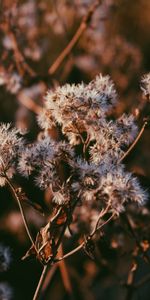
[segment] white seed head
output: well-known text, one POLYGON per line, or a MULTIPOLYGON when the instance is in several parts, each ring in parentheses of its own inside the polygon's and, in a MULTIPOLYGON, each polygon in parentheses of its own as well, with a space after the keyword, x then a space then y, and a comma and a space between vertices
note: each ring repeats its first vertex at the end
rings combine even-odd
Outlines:
POLYGON ((150 95, 150 73, 149 73, 147 74, 146 74, 142 77, 141 82, 141 89, 143 92, 145 96, 150 95))
POLYGON ((10 248, 5 246, 1 244, 0 245, 0 272, 2 272, 7 271, 10 265, 12 258, 10 248))

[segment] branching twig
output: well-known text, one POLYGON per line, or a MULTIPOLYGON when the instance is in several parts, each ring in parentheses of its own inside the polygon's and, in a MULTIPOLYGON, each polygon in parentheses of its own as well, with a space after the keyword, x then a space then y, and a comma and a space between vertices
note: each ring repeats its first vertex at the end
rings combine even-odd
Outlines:
MULTIPOLYGON (((71 251, 66 254, 62 257, 56 259, 55 262, 60 261, 67 258, 72 255, 74 254, 83 248, 85 244, 85 241, 82 242, 82 243, 71 251)), ((93 231, 92 232, 89 236, 89 238, 92 238, 101 228, 112 220, 114 216, 114 214, 112 214, 107 220, 100 225, 98 227, 94 227, 93 231)), ((96 226, 97 226, 97 222, 96 221, 96 226)))
POLYGON ((91 20, 91 18, 97 8, 101 3, 102 0, 96 0, 92 6, 90 6, 87 13, 83 18, 79 27, 71 40, 64 50, 61 53, 54 62, 49 69, 48 72, 51 75, 53 75, 62 63, 64 60, 72 50, 73 48, 76 44, 80 38, 81 36, 88 26, 88 25, 91 20))

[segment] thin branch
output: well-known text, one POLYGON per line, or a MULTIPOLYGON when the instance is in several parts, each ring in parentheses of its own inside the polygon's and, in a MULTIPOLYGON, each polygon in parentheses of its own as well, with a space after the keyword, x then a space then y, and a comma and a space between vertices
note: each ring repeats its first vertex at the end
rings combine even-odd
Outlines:
POLYGON ((56 264, 55 264, 50 267, 52 268, 49 268, 47 274, 45 278, 45 281, 43 281, 41 292, 41 297, 43 296, 44 299, 44 296, 48 287, 50 283, 53 278, 54 274, 55 274, 57 269, 58 269, 58 265, 56 264))
POLYGON ((46 277, 48 271, 49 265, 45 265, 42 272, 39 282, 34 295, 33 298, 33 300, 38 300, 41 292, 41 290, 43 286, 44 281, 46 277))
POLYGON ((139 140, 141 137, 144 131, 147 124, 147 121, 145 121, 141 129, 136 138, 129 148, 124 154, 118 162, 119 163, 121 163, 127 156, 136 145, 139 140))
POLYGON ((5 178, 8 185, 11 191, 14 198, 17 202, 19 207, 23 222, 28 236, 31 242, 35 249, 36 249, 33 238, 32 238, 28 225, 24 212, 21 202, 18 196, 14 186, 13 185, 10 181, 8 177, 7 176, 6 174, 5 177, 5 178))
POLYGON ((10 32, 9 34, 11 39, 13 43, 14 56, 16 64, 16 66, 21 76, 22 74, 22 72, 27 72, 31 77, 36 75, 35 71, 29 66, 25 60, 24 56, 21 52, 18 46, 17 40, 15 34, 11 28, 10 27, 10 32))
POLYGON ((91 232, 90 237, 92 237, 98 229, 100 227, 98 226, 100 221, 102 218, 108 211, 110 207, 109 203, 106 208, 101 211, 98 218, 97 219, 95 226, 92 233, 91 232))
POLYGON ((108 223, 114 218, 115 214, 114 212, 108 219, 96 228, 95 229, 90 235, 90 237, 93 237, 97 232, 98 231, 105 225, 108 223))
MULTIPOLYGON (((85 244, 85 241, 82 242, 82 243, 71 251, 66 254, 62 257, 59 258, 54 261, 56 262, 60 261, 64 259, 65 259, 74 254, 83 248, 85 244)), ((94 229, 90 235, 88 236, 91 238, 95 235, 97 231, 101 229, 101 228, 112 220, 114 216, 114 214, 112 214, 108 219, 96 228, 94 226, 94 229)), ((97 225, 97 222, 96 223, 97 225)))
POLYGON ((19 102, 23 105, 29 110, 35 113, 35 114, 39 114, 42 110, 42 107, 35 103, 35 101, 28 96, 22 91, 18 93, 17 98, 19 102))
MULTIPOLYGON (((72 296, 73 296, 73 291, 71 282, 70 277, 68 273, 68 269, 64 260, 63 260, 59 262, 58 265, 60 269, 62 280, 65 288, 68 293, 72 296)), ((62 244, 59 250, 59 255, 63 256, 63 253, 62 244)))
POLYGON ((64 60, 72 50, 73 48, 76 44, 80 38, 83 33, 86 29, 91 20, 91 18, 98 6, 101 4, 102 0, 96 0, 92 6, 90 6, 88 10, 86 15, 83 18, 79 27, 74 35, 71 40, 66 47, 60 54, 51 66, 48 71, 49 74, 52 75, 53 75, 62 63, 64 60))

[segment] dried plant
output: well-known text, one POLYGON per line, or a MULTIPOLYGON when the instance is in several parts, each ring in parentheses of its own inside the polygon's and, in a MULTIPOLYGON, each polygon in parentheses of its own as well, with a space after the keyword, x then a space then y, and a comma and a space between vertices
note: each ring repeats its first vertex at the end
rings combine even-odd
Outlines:
MULTIPOLYGON (((109 112, 116 105, 117 99, 117 94, 113 83, 108 76, 102 76, 101 74, 88 84, 71 85, 67 84, 47 93, 43 110, 39 115, 38 122, 43 130, 40 134, 38 140, 31 144, 28 144, 20 137, 17 129, 11 129, 9 124, 0 126, 1 150, 0 160, 1 162, 1 185, 8 184, 19 205, 27 232, 32 243, 31 247, 24 258, 34 254, 44 266, 44 272, 49 264, 50 265, 71 255, 82 248, 91 256, 92 254, 92 241, 97 232, 101 230, 105 224, 118 217, 126 208, 127 202, 134 202, 138 205, 142 205, 147 200, 147 192, 142 189, 136 177, 126 170, 123 161, 126 150, 129 145, 135 141, 138 131, 133 115, 123 115, 114 121, 110 119, 109 112), (26 177, 43 190, 49 190, 50 195, 49 200, 50 207, 48 223, 38 231, 35 241, 31 235, 29 227, 24 215, 21 202, 25 195, 21 189, 16 189, 11 182, 12 176, 17 172, 26 177), (69 231, 71 236, 75 234, 83 240, 78 246, 62 257, 58 257, 58 250, 63 241, 65 232, 69 238, 69 231), (53 140, 49 135, 51 128, 59 128, 58 140, 53 140)), ((144 92, 147 96, 149 84, 149 74, 142 79, 144 92)), ((34 297, 37 300, 37 291, 34 297)))
MULTIPOLYGON (((1 16, 0 31, 1 40, 0 85, 1 118, 0 127, 0 192, 2 196, 0 215, 0 231, 13 236, 13 249, 16 242, 21 257, 20 266, 27 265, 27 271, 24 277, 30 275, 28 266, 33 263, 43 270, 32 300, 50 299, 49 289, 53 288, 50 282, 59 267, 63 287, 62 298, 59 284, 56 278, 54 298, 58 291, 60 300, 65 297, 64 289, 70 299, 94 299, 94 294, 101 293, 101 299, 108 298, 104 291, 110 283, 111 286, 118 285, 123 294, 111 291, 110 300, 119 299, 131 300, 139 288, 150 280, 149 273, 144 276, 139 265, 142 257, 142 263, 150 264, 150 228, 149 224, 150 214, 148 198, 149 190, 148 167, 144 160, 149 161, 149 142, 148 135, 150 106, 150 74, 145 74, 141 80, 142 98, 137 87, 138 78, 147 71, 144 65, 146 60, 141 46, 123 34, 122 21, 111 26, 118 14, 122 15, 123 8, 132 6, 130 1, 96 0, 62 0, 58 1, 32 0, 13 1, 5 0, 0 3, 1 16), (81 264, 76 264, 76 259, 82 255, 81 264), (20 213, 16 210, 15 203, 19 205, 20 213), (15 202, 7 205, 13 196, 15 202), (99 287, 97 292, 97 282, 99 287)), ((13 286, 14 280, 8 285, 6 278, 12 278, 11 271, 13 266, 11 249, 7 237, 5 243, 2 236, 0 243, 0 274, 2 278, 0 285, 0 299, 7 300, 26 298, 34 292, 25 286, 24 292, 29 291, 27 295, 23 294, 20 286, 21 295, 15 293, 13 286)), ((135 5, 136 13, 140 16, 138 9, 145 0, 138 0, 135 5)), ((130 25, 125 23, 124 27, 134 32, 130 25)), ((33 267, 33 277, 37 267, 33 267)))

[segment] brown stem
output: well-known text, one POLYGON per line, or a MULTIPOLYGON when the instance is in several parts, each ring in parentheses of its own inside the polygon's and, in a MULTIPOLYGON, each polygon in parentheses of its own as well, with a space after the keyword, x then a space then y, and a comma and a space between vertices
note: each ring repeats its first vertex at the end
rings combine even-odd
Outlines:
POLYGON ((28 236, 31 242, 35 249, 36 249, 35 246, 34 241, 31 235, 28 225, 24 212, 21 202, 16 192, 15 188, 7 176, 6 174, 5 177, 5 178, 8 185, 11 191, 14 198, 17 202, 19 207, 23 222, 28 236))
POLYGON ((42 272, 39 282, 34 295, 33 298, 33 300, 38 300, 41 292, 42 287, 48 271, 48 267, 50 266, 46 265, 45 265, 42 272))
POLYGON ((42 109, 43 108, 36 103, 35 102, 35 101, 28 96, 22 91, 18 93, 17 98, 19 102, 29 110, 33 112, 38 115, 40 112, 41 114, 42 109))
MULTIPOLYGON (((66 254, 62 257, 59 258, 54 261, 57 262, 69 257, 70 256, 74 254, 83 248, 85 244, 85 241, 82 242, 82 243, 71 251, 66 254)), ((109 220, 112 220, 114 216, 114 214, 112 214, 107 220, 96 228, 94 226, 94 229, 90 235, 89 236, 90 238, 94 236, 98 230, 99 230, 105 225, 111 221, 109 220)), ((97 222, 96 223, 97 225, 97 222)))
POLYGON ((25 59, 18 46, 17 40, 15 34, 11 28, 10 27, 10 32, 9 34, 11 39, 13 43, 14 56, 16 64, 16 66, 20 75, 24 75, 23 74, 25 70, 31 77, 36 75, 36 73, 32 69, 27 63, 25 60, 25 59))
POLYGON ((131 300, 135 289, 134 285, 134 281, 136 273, 137 267, 137 262, 136 264, 134 260, 133 265, 132 267, 131 265, 131 268, 128 274, 127 283, 126 282, 127 292, 125 300, 131 300))
POLYGON ((49 74, 52 75, 53 75, 62 63, 64 60, 72 50, 73 48, 76 44, 80 38, 81 36, 88 26, 88 25, 91 20, 91 18, 95 11, 97 7, 101 4, 101 0, 96 0, 92 6, 90 6, 86 15, 87 16, 84 16, 79 27, 75 33, 71 40, 66 47, 60 54, 51 66, 48 71, 49 74))
POLYGON ((118 162, 119 163, 121 163, 127 156, 135 146, 141 137, 144 131, 147 124, 147 121, 145 121, 141 129, 136 138, 129 148, 124 154, 118 162))
MULTIPOLYGON (((73 295, 73 291, 70 279, 68 272, 68 270, 66 264, 64 260, 63 260, 59 262, 58 265, 59 266, 62 279, 64 286, 67 292, 71 295, 73 295)), ((59 255, 62 256, 63 256, 63 253, 62 244, 59 250, 59 255)))
POLYGON ((98 224, 99 226, 99 222, 102 217, 107 213, 110 207, 109 203, 106 208, 100 212, 99 217, 98 217, 94 228, 92 233, 89 235, 92 237, 98 229, 99 228, 98 224))

